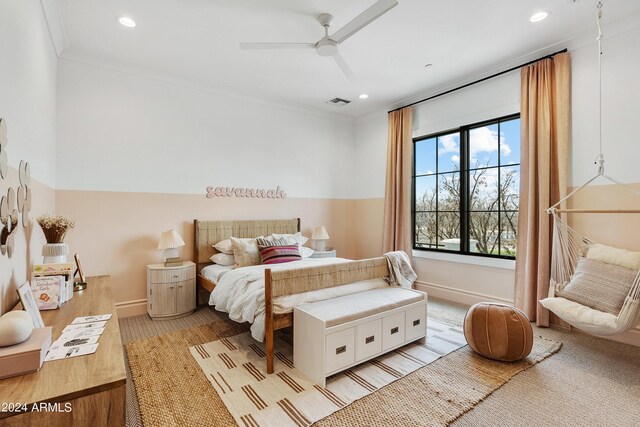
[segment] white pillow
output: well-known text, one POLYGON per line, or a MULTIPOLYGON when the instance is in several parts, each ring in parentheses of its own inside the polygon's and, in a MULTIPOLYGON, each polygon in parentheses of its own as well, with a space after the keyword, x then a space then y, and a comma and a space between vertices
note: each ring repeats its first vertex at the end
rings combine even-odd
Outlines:
POLYGON ((231 237, 231 241, 235 260, 234 268, 261 264, 260 252, 255 238, 239 238, 231 237))
POLYGON ((230 239, 225 239, 211 246, 217 250, 222 253, 232 255, 233 251, 232 244, 230 239))
POLYGON ((312 249, 307 247, 299 246, 299 248, 300 254, 303 259, 305 258, 309 258, 315 251, 312 249))
POLYGON ((309 239, 306 237, 301 235, 301 232, 298 232, 294 234, 275 234, 277 233, 272 234, 273 237, 277 239, 290 237, 294 239, 300 246, 304 245, 309 239))
POLYGON ((235 263, 235 259, 233 254, 219 253, 213 255, 210 259, 213 262, 219 265, 228 266, 232 265, 235 263))
POLYGON ((591 259, 607 263, 634 270, 640 270, 640 252, 632 252, 627 250, 599 244, 594 244, 589 246, 586 257, 587 259, 591 259))
POLYGON ((617 316, 612 314, 599 311, 560 297, 554 298, 547 298, 540 301, 543 306, 551 311, 567 322, 580 328, 580 324, 601 326, 610 328, 614 328, 617 326, 616 322, 617 316))

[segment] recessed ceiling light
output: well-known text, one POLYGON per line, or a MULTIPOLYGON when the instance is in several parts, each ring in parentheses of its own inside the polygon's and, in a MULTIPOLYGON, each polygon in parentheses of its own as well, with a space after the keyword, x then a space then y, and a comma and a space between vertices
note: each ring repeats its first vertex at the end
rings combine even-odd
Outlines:
POLYGON ((369 97, 369 95, 367 94, 363 94, 365 93, 359 95, 360 100, 361 99, 365 99, 369 97))
POLYGON ((126 27, 131 28, 136 27, 136 23, 131 18, 124 16, 118 18, 118 20, 120 24, 126 27))
POLYGON ((427 64, 423 67, 427 68, 431 67, 434 65, 430 63, 427 64))
POLYGON ((548 17, 549 13, 550 12, 545 11, 541 11, 532 15, 530 19, 530 22, 538 22, 542 21, 548 17))

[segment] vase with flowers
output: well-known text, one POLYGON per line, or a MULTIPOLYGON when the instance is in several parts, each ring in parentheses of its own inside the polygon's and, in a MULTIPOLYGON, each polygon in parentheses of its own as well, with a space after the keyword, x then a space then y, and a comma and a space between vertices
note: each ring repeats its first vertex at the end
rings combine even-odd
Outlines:
POLYGON ((43 247, 42 255, 44 255, 44 264, 57 263, 62 263, 67 262, 67 256, 69 252, 68 247, 63 241, 68 230, 73 229, 75 225, 73 221, 61 215, 54 216, 46 214, 38 217, 36 220, 43 231, 47 242, 43 247))

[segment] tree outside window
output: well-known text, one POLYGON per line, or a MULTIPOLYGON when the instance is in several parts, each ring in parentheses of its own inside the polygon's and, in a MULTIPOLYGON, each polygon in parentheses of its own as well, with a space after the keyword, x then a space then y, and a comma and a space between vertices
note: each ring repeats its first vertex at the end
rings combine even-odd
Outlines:
POLYGON ((516 254, 517 225, 519 200, 520 119, 515 115, 414 140, 414 176, 413 180, 414 198, 414 248, 513 258, 516 254))

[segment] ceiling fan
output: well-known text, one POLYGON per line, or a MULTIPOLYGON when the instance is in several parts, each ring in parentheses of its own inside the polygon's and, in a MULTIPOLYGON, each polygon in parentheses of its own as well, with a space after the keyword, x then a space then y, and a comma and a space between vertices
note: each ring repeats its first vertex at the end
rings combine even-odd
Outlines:
POLYGON ((395 0, 379 0, 366 10, 330 36, 328 32, 333 19, 332 15, 325 13, 318 16, 318 20, 325 29, 325 36, 315 43, 240 43, 240 49, 299 49, 314 48, 317 54, 325 57, 329 56, 333 58, 347 80, 351 82, 355 79, 355 75, 345 60, 340 54, 338 50, 338 45, 343 42, 394 7, 399 3, 395 0))

